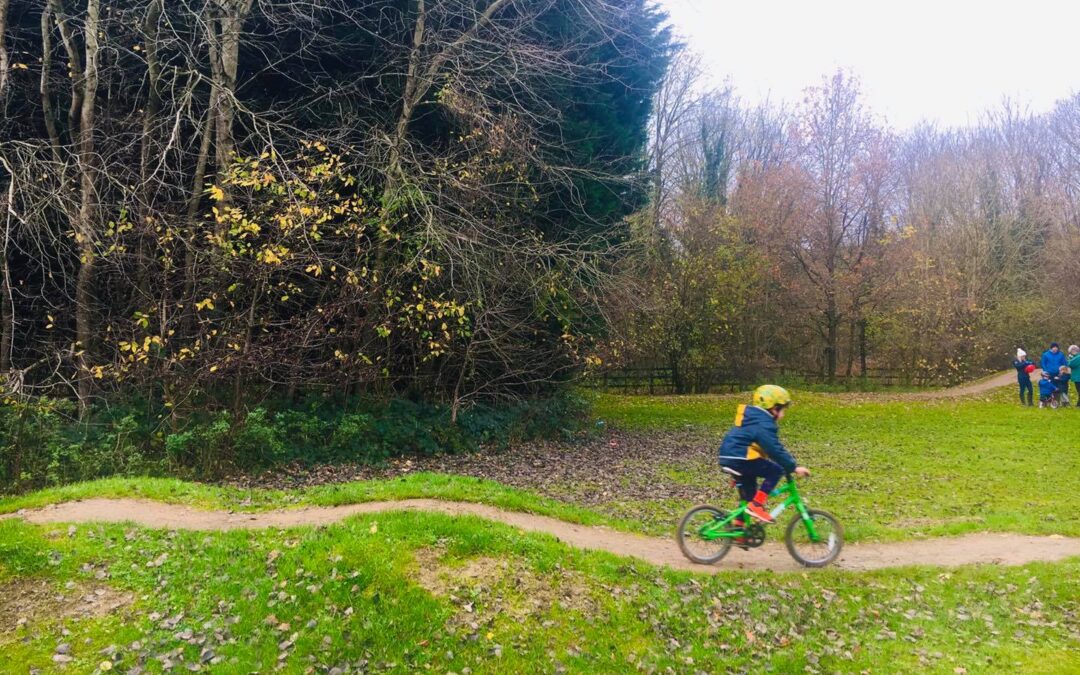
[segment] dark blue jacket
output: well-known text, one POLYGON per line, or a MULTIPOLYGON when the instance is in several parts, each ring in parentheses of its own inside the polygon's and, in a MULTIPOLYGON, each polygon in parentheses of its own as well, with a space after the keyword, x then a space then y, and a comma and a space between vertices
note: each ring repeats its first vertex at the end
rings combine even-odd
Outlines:
POLYGON ((1028 365, 1034 365, 1030 359, 1025 358, 1024 360, 1014 359, 1012 363, 1014 367, 1017 371, 1018 381, 1030 380, 1030 374, 1024 371, 1028 365))
POLYGON ((1040 396, 1044 398, 1050 397, 1058 390, 1057 387, 1053 381, 1049 379, 1044 378, 1039 380, 1039 384, 1040 396))
POLYGON ((1051 378, 1058 390, 1067 394, 1068 392, 1071 375, 1067 373, 1060 373, 1051 378))
POLYGON ((1043 371, 1055 376, 1059 373, 1061 366, 1067 365, 1066 356, 1060 349, 1056 354, 1048 350, 1043 353, 1041 360, 1041 367, 1043 371))
POLYGON ((771 415, 763 409, 755 406, 739 405, 734 425, 724 437, 719 450, 719 457, 721 465, 727 460, 752 460, 762 458, 770 459, 781 466, 785 473, 792 473, 797 465, 795 460, 779 440, 777 423, 771 415))

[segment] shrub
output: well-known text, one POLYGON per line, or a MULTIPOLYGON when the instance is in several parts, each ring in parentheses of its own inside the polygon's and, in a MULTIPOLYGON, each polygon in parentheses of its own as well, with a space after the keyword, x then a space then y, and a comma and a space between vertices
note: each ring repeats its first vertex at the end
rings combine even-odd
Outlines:
POLYGON ((539 438, 570 438, 582 429, 587 404, 581 397, 565 394, 558 397, 499 406, 477 405, 461 410, 454 424, 449 406, 404 400, 336 399, 314 396, 296 405, 266 404, 238 416, 228 411, 200 412, 175 422, 167 413, 138 400, 96 411, 81 423, 75 418, 75 406, 67 400, 9 400, 0 406, 0 492, 19 491, 114 475, 172 475, 211 478, 232 470, 254 470, 285 462, 325 463, 346 461, 376 463, 398 456, 472 451, 483 445, 504 447, 515 441, 539 438), (162 428, 167 420, 175 425, 170 433, 162 428))

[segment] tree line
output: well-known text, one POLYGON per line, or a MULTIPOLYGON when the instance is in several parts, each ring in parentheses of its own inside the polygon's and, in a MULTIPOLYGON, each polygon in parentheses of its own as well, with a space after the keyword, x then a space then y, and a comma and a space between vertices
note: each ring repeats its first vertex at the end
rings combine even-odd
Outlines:
POLYGON ((615 329, 606 344, 605 361, 672 368, 679 391, 692 390, 691 373, 701 368, 720 369, 752 380, 756 370, 783 367, 816 373, 828 381, 859 376, 874 368, 898 369, 924 380, 957 381, 1003 366, 1014 347, 1070 333, 1079 318, 1073 292, 1079 280, 1071 261, 1080 246, 1080 96, 1060 101, 1051 111, 1037 115, 1007 100, 967 128, 940 128, 927 123, 900 134, 866 109, 856 77, 841 71, 808 89, 798 104, 746 104, 731 87, 705 88, 703 66, 692 54, 678 56, 657 92, 650 134, 651 202, 633 217, 639 298, 613 311, 615 329))
POLYGON ((681 391, 696 368, 720 369, 751 380, 762 367, 813 370, 829 381, 890 367, 925 379, 958 380, 998 364, 1006 353, 1074 326, 1072 253, 1080 246, 1080 97, 1041 115, 1006 101, 968 129, 922 126, 899 134, 866 110, 855 78, 842 72, 825 79, 796 104, 746 104, 731 87, 706 88, 702 63, 675 46, 660 12, 642 0, 0 0, 0 369, 8 395, 71 397, 83 408, 132 393, 176 415, 207 405, 242 410, 252 401, 313 391, 446 402, 456 411, 474 402, 544 395, 590 368, 627 364, 671 367, 681 391))
POLYGON ((623 255, 632 240, 628 216, 648 203, 645 153, 652 100, 673 49, 660 12, 640 0, 0 0, 0 366, 8 395, 74 397, 84 411, 116 394, 133 394, 178 414, 201 405, 241 408, 266 396, 311 391, 446 401, 456 410, 474 401, 539 395, 578 373, 607 327, 607 309, 623 292, 623 255))

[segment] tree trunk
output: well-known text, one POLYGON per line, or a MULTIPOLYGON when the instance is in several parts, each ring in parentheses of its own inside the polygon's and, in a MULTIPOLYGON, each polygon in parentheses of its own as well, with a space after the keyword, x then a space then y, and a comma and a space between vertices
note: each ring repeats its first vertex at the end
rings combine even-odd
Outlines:
POLYGON ((159 23, 163 9, 163 0, 152 0, 143 23, 143 38, 147 63, 147 99, 143 114, 139 173, 140 179, 136 229, 138 238, 136 262, 135 296, 132 301, 137 304, 141 300, 150 296, 149 284, 153 255, 152 212, 155 191, 151 183, 151 167, 155 159, 156 136, 155 127, 161 103, 160 90, 160 67, 158 56, 159 23))
POLYGON ((97 162, 94 143, 96 90, 98 85, 99 25, 100 0, 88 0, 84 31, 86 60, 82 81, 83 89, 80 114, 78 153, 80 176, 81 200, 77 224, 76 235, 80 256, 80 265, 76 285, 76 362, 78 370, 78 393, 81 417, 87 413, 92 381, 89 356, 93 345, 92 309, 97 216, 97 162))
MULTIPOLYGON (((8 257, 8 246, 11 234, 11 223, 14 206, 14 173, 6 161, 1 160, 8 174, 9 182, 5 202, 4 231, 2 257, 0 261, 0 373, 6 373, 11 367, 11 357, 14 327, 14 311, 8 257)), ((0 0, 0 110, 6 115, 6 94, 9 71, 9 61, 6 46, 6 32, 9 0, 0 0)))
POLYGON ((234 423, 238 420, 242 408, 243 396, 243 381, 249 355, 255 321, 255 313, 262 290, 262 283, 260 282, 255 289, 248 312, 243 343, 241 349, 240 360, 234 379, 233 403, 234 423))
MULTIPOLYGON (((49 7, 59 30, 62 42, 68 57, 69 76, 72 81, 72 97, 68 113, 68 133, 73 143, 77 143, 81 114, 85 110, 84 99, 87 89, 86 77, 89 70, 89 63, 83 68, 77 44, 61 0, 49 0, 49 7)), ((97 74, 96 65, 98 45, 98 26, 99 0, 88 0, 84 29, 86 48, 86 58, 90 59, 91 39, 94 46, 94 76, 96 81, 97 74), (93 21, 94 33, 90 34, 91 21, 93 21), (91 9, 93 9, 95 16, 91 19, 91 9)))
POLYGON ((6 109, 5 105, 6 101, 5 96, 9 73, 9 59, 6 47, 6 30, 9 2, 9 0, 0 0, 0 108, 6 109))
POLYGON ((860 375, 865 378, 868 376, 867 363, 867 343, 868 321, 865 317, 859 320, 859 349, 860 375))
POLYGON ((386 177, 382 198, 380 219, 385 226, 394 199, 404 176, 401 164, 401 147, 404 142, 409 123, 412 117, 418 85, 417 78, 421 48, 425 34, 426 12, 425 0, 417 0, 417 13, 402 99, 402 107, 390 140, 386 177))
POLYGON ((15 176, 12 168, 5 159, 0 158, 0 162, 9 176, 8 188, 6 193, 5 204, 2 256, 0 260, 0 374, 7 373, 12 367, 12 355, 15 325, 15 317, 8 252, 11 235, 12 221, 14 213, 15 183, 15 176))
POLYGON ((857 328, 857 322, 854 315, 849 319, 845 374, 845 378, 849 380, 853 374, 857 328))
POLYGON ((228 172, 233 158, 235 143, 233 132, 240 39, 241 30, 253 4, 253 0, 216 0, 221 13, 216 19, 212 16, 208 23, 209 28, 208 43, 210 49, 213 87, 211 108, 215 113, 215 158, 218 175, 217 183, 224 193, 223 202, 229 202, 229 193, 224 179, 228 172))
MULTIPOLYGON (((66 172, 62 172, 61 147, 62 143, 59 131, 56 124, 55 114, 53 110, 49 85, 49 76, 52 65, 52 42, 51 38, 52 22, 52 8, 48 6, 42 9, 41 20, 42 62, 42 71, 39 91, 41 100, 44 123, 49 140, 53 159, 61 173, 62 186, 66 172)), ((66 193, 66 189, 61 190, 66 193)))
POLYGON ((837 369, 837 362, 838 358, 837 349, 839 337, 839 325, 840 319, 835 298, 831 293, 827 297, 826 318, 826 347, 825 351, 826 361, 826 379, 829 384, 834 383, 837 369))
POLYGON ((184 312, 181 324, 184 339, 190 339, 194 335, 196 268, 196 244, 197 217, 202 198, 208 165, 212 132, 215 116, 212 106, 208 111, 202 131, 202 137, 186 211, 187 223, 190 235, 185 248, 184 279, 181 300, 184 312))

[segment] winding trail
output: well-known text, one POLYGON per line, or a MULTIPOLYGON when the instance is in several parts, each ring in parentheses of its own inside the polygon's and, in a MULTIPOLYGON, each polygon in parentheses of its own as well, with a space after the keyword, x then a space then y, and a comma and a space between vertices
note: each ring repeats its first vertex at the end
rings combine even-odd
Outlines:
MULTIPOLYGON (((604 527, 578 525, 548 517, 506 510, 483 504, 420 499, 246 513, 207 510, 146 500, 126 499, 90 499, 63 503, 7 515, 0 518, 20 518, 34 524, 57 523, 126 522, 153 528, 221 531, 228 530, 330 525, 354 515, 401 511, 437 512, 453 516, 476 516, 527 531, 550 534, 569 546, 637 558, 658 566, 709 573, 725 570, 760 570, 785 571, 803 570, 791 559, 782 545, 773 543, 751 551, 732 550, 716 567, 693 564, 682 556, 674 540, 620 532, 604 527)), ((956 537, 889 543, 847 544, 834 568, 858 571, 913 565, 953 566, 969 564, 1019 565, 1037 561, 1055 561, 1080 554, 1080 538, 1050 537, 984 533, 956 537)), ((772 536, 781 536, 775 527, 772 536)))
MULTIPOLYGON (((1017 373, 1011 370, 974 382, 936 391, 916 392, 908 395, 913 398, 924 399, 939 399, 981 394, 996 389, 1011 385, 1016 385, 1017 373)), ((1041 377, 1041 370, 1037 369, 1030 376, 1033 382, 1037 382, 1041 377)))

